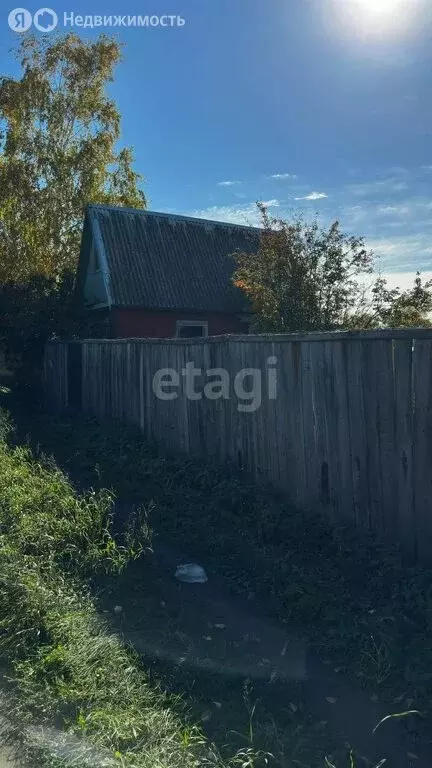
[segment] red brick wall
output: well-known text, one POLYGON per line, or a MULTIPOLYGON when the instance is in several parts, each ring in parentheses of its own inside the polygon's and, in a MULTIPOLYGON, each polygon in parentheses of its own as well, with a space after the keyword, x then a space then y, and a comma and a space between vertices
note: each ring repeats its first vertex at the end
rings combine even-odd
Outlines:
POLYGON ((176 321, 181 320, 202 320, 208 322, 208 335, 217 335, 229 333, 247 333, 247 324, 243 323, 236 315, 220 313, 209 313, 149 311, 138 309, 113 308, 112 313, 112 329, 114 338, 135 338, 148 337, 161 338, 174 337, 176 333, 176 321))

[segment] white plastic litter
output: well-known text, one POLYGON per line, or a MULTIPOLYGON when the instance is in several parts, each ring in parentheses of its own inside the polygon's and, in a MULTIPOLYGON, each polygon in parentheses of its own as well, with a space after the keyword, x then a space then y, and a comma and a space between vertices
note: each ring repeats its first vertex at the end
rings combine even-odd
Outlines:
POLYGON ((193 563, 178 565, 175 575, 177 579, 183 582, 190 583, 204 583, 208 581, 207 576, 204 569, 200 565, 193 563))

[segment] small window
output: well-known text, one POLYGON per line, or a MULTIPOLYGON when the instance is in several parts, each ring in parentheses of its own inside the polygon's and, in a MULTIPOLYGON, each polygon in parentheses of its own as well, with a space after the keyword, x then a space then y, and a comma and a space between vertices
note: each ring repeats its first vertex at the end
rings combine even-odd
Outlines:
POLYGON ((204 337, 208 336, 208 323, 204 321, 177 321, 176 326, 176 337, 181 338, 189 338, 204 337))

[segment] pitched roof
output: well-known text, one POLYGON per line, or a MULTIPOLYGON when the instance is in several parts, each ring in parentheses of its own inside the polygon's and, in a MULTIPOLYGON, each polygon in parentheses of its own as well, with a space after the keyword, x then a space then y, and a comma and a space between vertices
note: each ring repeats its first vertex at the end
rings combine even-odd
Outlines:
POLYGON ((105 263, 109 279, 110 298, 113 306, 140 306, 157 309, 179 309, 238 312, 249 309, 243 293, 233 285, 231 280, 235 265, 231 254, 236 251, 257 252, 260 230, 244 226, 169 214, 110 206, 90 205, 87 210, 83 239, 81 262, 85 256, 83 252, 91 241, 95 244, 100 262, 105 263))

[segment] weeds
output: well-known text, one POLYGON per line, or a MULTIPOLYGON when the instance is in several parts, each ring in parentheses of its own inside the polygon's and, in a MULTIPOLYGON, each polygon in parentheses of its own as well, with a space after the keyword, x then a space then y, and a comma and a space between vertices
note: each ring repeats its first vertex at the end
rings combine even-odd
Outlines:
POLYGON ((417 710, 409 710, 405 712, 391 714, 381 719, 375 727, 372 733, 375 733, 380 726, 384 723, 390 720, 404 719, 413 715, 421 716, 421 713, 417 710))
POLYGON ((432 577, 428 569, 402 567, 398 551, 373 538, 361 536, 348 528, 334 529, 321 517, 300 512, 287 505, 273 490, 256 484, 235 469, 208 465, 191 458, 162 455, 157 448, 144 442, 139 430, 110 423, 101 424, 93 419, 76 416, 52 421, 44 432, 44 449, 54 453, 70 473, 85 487, 96 484, 113 488, 122 499, 141 504, 156 503, 150 519, 158 534, 214 559, 218 569, 239 592, 262 595, 279 619, 310 630, 310 640, 321 656, 331 660, 364 684, 379 689, 392 702, 404 691, 408 699, 428 699, 432 692, 432 643, 428 640, 432 623, 432 577))
MULTIPOLYGON (((351 751, 348 757, 348 762, 347 764, 348 768, 357 768, 358 763, 353 753, 351 751)), ((340 766, 338 767, 326 757, 325 760, 325 768, 343 768, 340 766)), ((386 764, 386 759, 383 759, 373 766, 373 768, 381 768, 386 764)))
MULTIPOLYGON (((2 724, 3 741, 15 748, 21 761, 51 768, 59 766, 119 766, 139 768, 219 768, 223 763, 215 748, 207 742, 201 730, 188 722, 187 714, 181 702, 151 686, 134 652, 122 644, 99 616, 87 582, 88 575, 97 572, 119 573, 131 559, 137 558, 150 548, 150 532, 145 508, 138 509, 129 520, 123 540, 119 542, 112 532, 113 496, 106 491, 91 491, 81 496, 75 493, 71 484, 51 462, 35 460, 28 449, 7 447, 0 439, 0 652, 9 669, 9 689, 4 695, 8 721, 2 724)), ((232 765, 258 766, 262 757, 251 751, 234 757, 232 765)), ((0 425, 3 437, 9 432, 8 420, 1 416, 0 425)))
POLYGON ((364 639, 364 643, 360 650, 362 677, 366 679, 369 684, 380 686, 389 678, 392 673, 392 663, 390 649, 390 642, 382 637, 379 641, 373 634, 364 639))
MULTIPOLYGON (((150 522, 157 533, 192 552, 206 554, 237 591, 263 597, 279 619, 310 629, 310 641, 320 655, 372 688, 395 708, 427 710, 432 688, 432 643, 429 639, 432 622, 431 572, 421 568, 403 568, 397 551, 373 539, 362 537, 348 529, 333 530, 322 518, 294 511, 271 489, 258 486, 237 470, 206 465, 194 459, 163 456, 156 447, 146 444, 137 430, 76 416, 45 422, 39 432, 45 452, 54 454, 80 487, 110 487, 93 501, 85 494, 86 504, 105 504, 105 513, 99 519, 97 536, 89 535, 89 549, 80 556, 79 571, 91 569, 94 557, 99 569, 121 566, 135 550, 129 541, 116 542, 112 562, 104 531, 113 523, 113 493, 150 513, 150 522)), ((202 749, 206 755, 200 765, 216 765, 219 758, 192 727, 190 731, 182 725, 177 727, 175 742, 181 750, 202 749)), ((272 759, 267 752, 257 753, 249 736, 246 746, 235 756, 236 766, 258 766, 272 759)), ((60 546, 53 564, 73 575, 74 549, 68 546, 66 554, 60 546)), ((58 639, 54 656, 43 657, 43 669, 52 673, 63 658, 63 643, 58 639)), ((96 737, 85 714, 85 707, 80 707, 72 734, 87 733, 96 737)), ((61 520, 54 535, 66 530, 77 548, 83 542, 61 520)), ((123 510, 118 504, 114 509, 114 523, 123 522, 123 510)), ((296 755, 286 753, 286 764, 303 765, 296 755)), ((128 760, 128 746, 120 743, 121 760, 128 760)), ((348 766, 355 767, 355 756, 350 754, 348 766)), ((148 542, 138 546, 135 554, 149 546, 148 542)), ((41 471, 51 471, 45 458, 41 471)), ((23 531, 13 536, 23 542, 23 531)), ((50 549, 46 538, 44 545, 45 554, 50 549)), ((31 463, 28 456, 21 454, 25 462, 31 463)), ((38 430, 35 420, 31 429, 38 430)))

